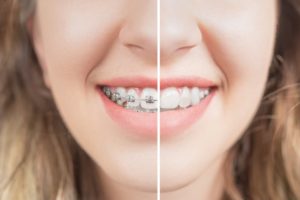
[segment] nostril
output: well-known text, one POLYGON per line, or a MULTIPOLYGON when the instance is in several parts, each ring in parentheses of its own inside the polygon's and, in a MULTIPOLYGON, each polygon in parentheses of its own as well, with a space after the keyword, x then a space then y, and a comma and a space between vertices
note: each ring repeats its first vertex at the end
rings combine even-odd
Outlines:
POLYGON ((135 54, 139 53, 136 55, 147 60, 151 60, 151 62, 155 62, 156 61, 155 56, 157 54, 156 49, 157 51, 157 41, 156 32, 147 26, 140 24, 136 24, 132 22, 131 24, 127 24, 123 26, 119 33, 119 37, 120 43, 130 51, 135 54))
POLYGON ((187 51, 192 49, 198 45, 195 44, 193 45, 189 45, 177 48, 175 51, 187 51))
POLYGON ((125 46, 131 49, 136 50, 143 50, 145 49, 141 46, 134 44, 133 44, 127 43, 129 44, 125 44, 125 46))
POLYGON ((170 48, 168 52, 166 49, 161 50, 161 59, 162 59, 174 56, 177 55, 175 56, 183 55, 189 52, 197 46, 198 45, 195 44, 191 45, 187 45, 178 47, 173 49, 172 51, 170 48))

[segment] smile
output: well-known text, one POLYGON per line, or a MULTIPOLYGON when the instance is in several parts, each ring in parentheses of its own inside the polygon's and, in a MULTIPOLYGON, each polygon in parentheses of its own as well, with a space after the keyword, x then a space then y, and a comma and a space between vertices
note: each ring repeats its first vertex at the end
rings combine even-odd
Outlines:
POLYGON ((152 88, 130 88, 118 87, 100 86, 101 91, 103 92, 106 97, 116 104, 126 109, 132 110, 138 112, 157 112, 159 106, 161 112, 173 110, 185 109, 199 104, 202 101, 211 93, 211 88, 187 87, 179 87, 181 88, 173 87, 169 87, 161 90, 160 99, 160 106, 158 105, 157 98, 158 93, 156 89, 152 88))
POLYGON ((164 79, 160 79, 160 105, 158 102, 157 81, 156 79, 151 79, 143 77, 119 77, 119 78, 97 81, 95 89, 100 96, 101 101, 108 115, 116 125, 126 130, 126 133, 140 137, 146 137, 155 138, 157 135, 157 123, 160 123, 160 130, 161 137, 168 137, 177 133, 181 133, 192 125, 201 118, 218 92, 218 84, 202 78, 196 77, 180 77, 164 79), (157 113, 159 107, 160 109, 160 122, 157 121, 157 113))

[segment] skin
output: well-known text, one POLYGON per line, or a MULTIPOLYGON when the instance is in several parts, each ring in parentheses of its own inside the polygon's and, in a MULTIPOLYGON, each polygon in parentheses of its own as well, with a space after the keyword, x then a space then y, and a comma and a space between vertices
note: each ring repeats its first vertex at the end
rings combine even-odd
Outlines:
POLYGON ((156 30, 156 1, 140 0, 114 0, 100 1, 38 0, 36 11, 33 21, 33 41, 39 60, 44 72, 44 80, 52 92, 58 108, 71 133, 84 150, 89 154, 98 166, 104 193, 106 199, 156 199, 156 141, 126 136, 129 131, 121 127, 108 116, 98 93, 95 89, 95 84, 99 81, 122 76, 141 75, 156 78, 156 45, 157 41, 156 30), (145 48, 140 50, 137 46, 145 48))
MULTIPOLYGON (((156 142, 126 136, 127 130, 122 129, 109 118, 94 89, 95 82, 120 76, 141 75, 156 78, 156 51, 157 47, 156 26, 156 1, 142 0, 78 1, 38 0, 36 12, 33 19, 32 33, 33 43, 44 73, 45 82, 52 92, 60 113, 73 136, 82 147, 93 159, 98 167, 106 199, 156 199, 156 142)), ((222 166, 228 150, 244 132, 251 121, 261 100, 265 85, 274 47, 277 21, 275 0, 246 1, 168 0, 161 0, 161 36, 161 78, 197 75, 215 82, 218 86, 218 91, 203 116, 184 132, 173 137, 161 138, 161 198, 165 200, 193 199, 219 199, 223 189, 223 179, 222 166)))
POLYGON ((175 199, 220 199, 223 185, 223 165, 227 152, 240 137, 251 122, 261 100, 272 58, 275 40, 277 21, 277 2, 273 0, 262 0, 255 2, 249 0, 241 1, 192 0, 188 1, 184 0, 173 1, 167 0, 161 0, 161 78, 183 75, 187 76, 196 74, 213 81, 218 85, 219 89, 203 116, 190 128, 176 137, 163 139, 161 143, 161 188, 163 200, 175 199))

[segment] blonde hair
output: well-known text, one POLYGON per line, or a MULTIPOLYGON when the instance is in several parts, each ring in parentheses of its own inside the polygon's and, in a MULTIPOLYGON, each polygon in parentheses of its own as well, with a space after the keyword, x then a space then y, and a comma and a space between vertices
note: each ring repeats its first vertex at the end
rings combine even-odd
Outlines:
POLYGON ((300 0, 283 0, 280 4, 280 15, 276 47, 274 51, 274 59, 271 66, 265 93, 255 117, 243 136, 232 148, 227 159, 225 170, 227 184, 225 190, 224 199, 228 199, 239 200, 243 199, 264 200, 268 199, 275 200, 296 200, 300 199, 300 95, 300 0))
POLYGON ((66 200, 85 199, 97 199, 97 185, 96 181, 93 177, 94 170, 91 160, 70 136, 56 108, 50 92, 45 86, 42 77, 42 73, 30 43, 26 27, 26 22, 34 8, 34 1, 24 0, 9 0, 1 2, 0 11, 0 111, 0 199, 11 200, 11 199, 18 200, 62 199, 66 200))
MULTIPOLYGON (((73 200, 77 199, 84 200, 99 199, 98 184, 94 177, 96 172, 93 162, 89 157, 71 137, 62 120, 52 98, 51 92, 46 88, 42 79, 42 72, 31 45, 26 27, 26 22, 33 11, 35 2, 31 0, 7 0, 1 2, 0 13, 0 170, 0 199, 28 200, 53 199, 73 200)), ((300 0, 283 0, 281 4, 279 29, 276 48, 273 55, 282 55, 272 64, 264 97, 260 107, 252 123, 244 135, 231 149, 225 166, 226 184, 223 198, 237 200, 244 199, 265 200, 300 199, 300 190, 298 190, 300 178, 299 156, 300 152, 299 134, 300 128, 299 88, 300 70, 300 46, 299 42, 300 28, 300 0)))

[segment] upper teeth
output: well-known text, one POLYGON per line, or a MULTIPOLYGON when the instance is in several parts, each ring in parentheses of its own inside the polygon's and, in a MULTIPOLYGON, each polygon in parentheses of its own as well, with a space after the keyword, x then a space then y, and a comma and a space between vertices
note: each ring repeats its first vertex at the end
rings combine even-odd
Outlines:
POLYGON ((155 109, 153 110, 157 109, 157 93, 156 89, 152 88, 145 88, 144 90, 143 88, 141 95, 141 99, 143 99, 143 101, 141 101, 140 106, 145 109, 151 110, 155 109))
MULTIPOLYGON (((137 88, 128 88, 128 89, 120 87, 115 88, 103 87, 102 89, 105 95, 109 97, 113 101, 120 105, 124 106, 124 107, 138 111, 151 111, 155 112, 158 106, 157 103, 157 93, 156 89, 152 88, 145 88, 141 90, 137 88)), ((162 111, 175 109, 182 108, 187 108, 198 103, 207 96, 211 93, 209 88, 203 88, 195 87, 191 88, 185 87, 180 88, 172 87, 162 89, 160 97, 160 107, 162 111)))

